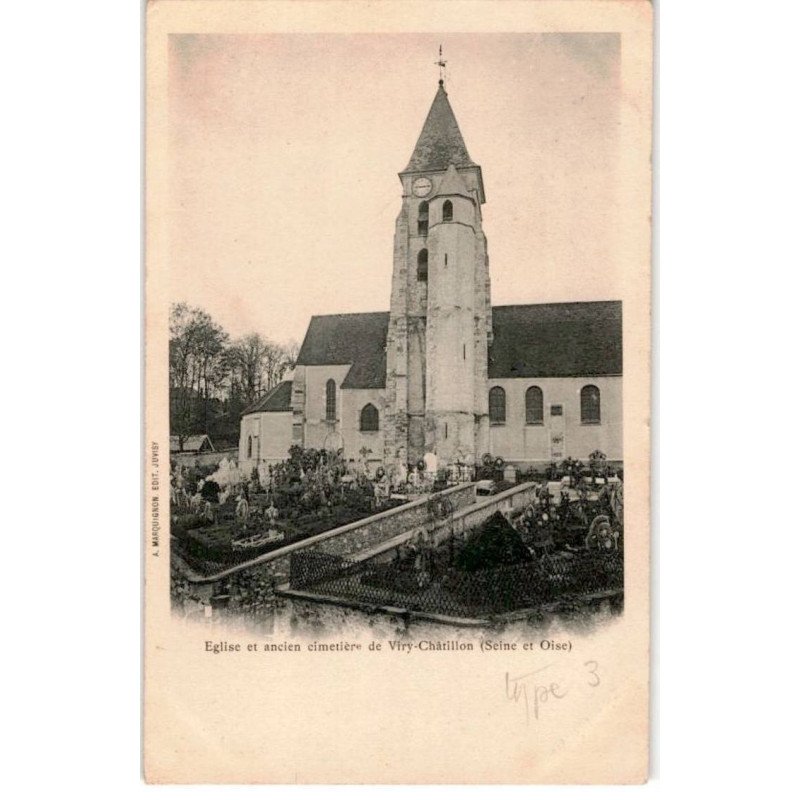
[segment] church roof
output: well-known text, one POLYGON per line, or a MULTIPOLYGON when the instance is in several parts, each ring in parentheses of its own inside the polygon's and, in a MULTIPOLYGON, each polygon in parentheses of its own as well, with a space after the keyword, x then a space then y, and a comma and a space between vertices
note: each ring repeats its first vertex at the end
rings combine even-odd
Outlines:
POLYGON ((434 196, 459 195, 471 199, 472 196, 462 178, 451 163, 434 196))
POLYGON ((266 412, 283 412, 292 410, 291 402, 292 380, 285 380, 275 386, 253 404, 247 408, 242 413, 243 416, 253 413, 266 412))
POLYGON ((493 342, 489 349, 488 378, 605 376, 622 375, 622 305, 620 301, 602 301, 525 305, 497 306, 492 308, 493 342))
POLYGON ((388 312, 326 315, 312 317, 297 360, 297 365, 315 366, 320 365, 352 365, 342 384, 344 389, 385 388, 386 360, 385 350, 389 317, 388 312))
POLYGON ((170 452, 200 452, 207 444, 206 450, 211 451, 216 451, 208 435, 203 434, 184 436, 182 449, 181 444, 180 437, 176 435, 170 435, 170 452))
POLYGON ((446 170, 451 163, 456 167, 476 166, 470 158, 464 140, 460 131, 446 92, 440 84, 410 160, 404 172, 446 170))
MULTIPOLYGON (((622 304, 618 301, 600 301, 525 305, 497 306, 492 308, 493 342, 489 349, 488 375, 490 379, 508 378, 549 377, 614 376, 622 374, 622 304)), ((297 362, 298 365, 352 365, 342 384, 343 389, 385 388, 386 368, 386 344, 389 316, 388 312, 312 316, 297 362)), ((283 382, 289 386, 285 391, 285 407, 273 408, 268 395, 259 402, 270 403, 270 408, 251 408, 245 414, 258 410, 289 410, 291 382, 283 382)))

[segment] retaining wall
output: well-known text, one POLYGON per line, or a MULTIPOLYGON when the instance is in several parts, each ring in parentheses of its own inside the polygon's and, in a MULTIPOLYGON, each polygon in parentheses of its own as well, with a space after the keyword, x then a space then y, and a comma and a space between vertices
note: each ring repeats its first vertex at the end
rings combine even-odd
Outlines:
MULTIPOLYGON (((430 533, 436 545, 447 539, 452 533, 458 536, 463 536, 471 529, 478 526, 499 510, 510 521, 523 512, 524 508, 534 500, 536 489, 539 484, 531 482, 514 487, 496 495, 487 496, 468 506, 463 506, 453 514, 452 520, 446 519, 437 522, 430 533)), ((394 549, 417 535, 419 527, 404 531, 396 536, 358 554, 356 558, 363 560, 374 558, 388 558, 394 549)))
MULTIPOLYGON (((412 532, 429 522, 428 502, 430 498, 426 496, 406 504, 379 513, 362 520, 330 530, 265 554, 252 560, 229 568, 211 576, 200 575, 183 565, 182 571, 192 584, 210 584, 244 571, 258 568, 265 575, 272 575, 279 583, 288 580, 291 554, 298 551, 325 553, 344 556, 357 557, 361 552, 370 551, 384 542, 406 532, 412 532)), ((475 500, 475 483, 456 485, 438 493, 434 497, 447 497, 457 512, 471 507, 475 500)))
POLYGON ((239 455, 238 449, 227 449, 223 450, 199 453, 183 452, 179 451, 170 453, 170 460, 181 466, 188 467, 195 467, 216 466, 225 458, 236 461, 239 455))
POLYGON ((452 528, 449 520, 440 521, 435 527, 433 533, 434 539, 437 544, 445 539, 451 532, 457 535, 461 535, 483 523, 497 511, 501 512, 509 521, 523 512, 525 507, 534 501, 536 489, 540 485, 536 483, 525 483, 495 495, 489 496, 455 513, 452 520, 452 528))

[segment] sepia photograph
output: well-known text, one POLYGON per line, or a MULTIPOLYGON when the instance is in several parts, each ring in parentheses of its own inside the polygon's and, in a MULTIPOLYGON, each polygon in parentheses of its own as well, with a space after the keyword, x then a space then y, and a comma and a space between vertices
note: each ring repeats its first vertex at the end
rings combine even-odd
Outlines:
POLYGON ((374 629, 435 622, 447 627, 522 623, 545 628, 556 618, 577 625, 623 611, 624 515, 622 306, 614 247, 620 91, 618 33, 580 34, 285 36, 172 35, 169 42, 170 138, 174 160, 169 192, 176 216, 169 350, 172 597, 176 614, 231 619, 297 630, 360 623, 374 629))

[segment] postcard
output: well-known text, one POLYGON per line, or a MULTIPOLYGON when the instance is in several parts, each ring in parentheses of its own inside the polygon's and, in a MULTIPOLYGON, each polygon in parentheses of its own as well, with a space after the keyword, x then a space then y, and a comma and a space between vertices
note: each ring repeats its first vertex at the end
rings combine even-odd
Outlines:
POLYGON ((640 783, 648 779, 649 736, 652 6, 640 0, 427 2, 156 0, 146 7, 146 236, 144 499, 144 772, 151 783, 459 784, 640 783))

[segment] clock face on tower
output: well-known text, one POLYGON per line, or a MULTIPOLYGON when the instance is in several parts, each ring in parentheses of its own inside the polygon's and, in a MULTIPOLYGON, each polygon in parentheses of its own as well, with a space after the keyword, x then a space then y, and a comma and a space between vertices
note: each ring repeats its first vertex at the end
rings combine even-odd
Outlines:
POLYGON ((424 177, 420 177, 415 179, 412 185, 412 190, 415 196, 420 197, 424 197, 428 195, 432 188, 432 183, 430 179, 424 177))

